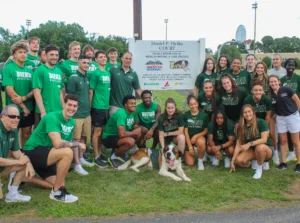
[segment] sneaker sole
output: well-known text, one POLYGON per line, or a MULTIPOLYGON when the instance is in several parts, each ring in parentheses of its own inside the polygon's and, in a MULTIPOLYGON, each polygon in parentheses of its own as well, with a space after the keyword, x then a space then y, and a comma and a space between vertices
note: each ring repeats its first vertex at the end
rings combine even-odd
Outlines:
POLYGON ((109 165, 103 166, 101 166, 94 162, 94 166, 96 166, 102 169, 109 167, 107 166, 109 165))
POLYGON ((58 201, 62 203, 73 203, 79 200, 77 197, 77 200, 73 201, 65 201, 59 200, 55 198, 50 195, 49 198, 53 200, 58 201))
POLYGON ((84 174, 77 172, 74 168, 74 172, 79 175, 82 176, 87 176, 89 174, 84 174))
POLYGON ((5 202, 8 203, 14 203, 21 202, 25 202, 25 203, 30 201, 31 200, 25 201, 20 200, 16 201, 12 201, 8 200, 5 199, 5 202))
POLYGON ((83 166, 88 168, 92 168, 94 165, 80 164, 83 166))

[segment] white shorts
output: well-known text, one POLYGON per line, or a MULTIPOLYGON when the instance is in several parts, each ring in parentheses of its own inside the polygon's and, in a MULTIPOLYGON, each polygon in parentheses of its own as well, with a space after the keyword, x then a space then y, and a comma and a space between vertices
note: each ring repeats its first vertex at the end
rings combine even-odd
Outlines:
POLYGON ((298 110, 297 112, 288 116, 280 116, 276 115, 276 125, 278 133, 288 133, 286 132, 295 133, 300 132, 300 118, 298 110))

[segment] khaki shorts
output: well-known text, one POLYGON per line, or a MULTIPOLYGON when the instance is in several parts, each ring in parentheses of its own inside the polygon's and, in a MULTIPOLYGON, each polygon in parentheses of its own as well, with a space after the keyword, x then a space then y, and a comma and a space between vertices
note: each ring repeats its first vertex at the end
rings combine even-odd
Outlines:
POLYGON ((109 116, 112 116, 116 111, 120 109, 120 107, 112 106, 110 106, 109 111, 109 116))
POLYGON ((76 125, 73 135, 73 138, 76 140, 81 140, 79 139, 83 136, 89 137, 91 134, 91 116, 88 116, 88 117, 80 119, 75 119, 76 125))

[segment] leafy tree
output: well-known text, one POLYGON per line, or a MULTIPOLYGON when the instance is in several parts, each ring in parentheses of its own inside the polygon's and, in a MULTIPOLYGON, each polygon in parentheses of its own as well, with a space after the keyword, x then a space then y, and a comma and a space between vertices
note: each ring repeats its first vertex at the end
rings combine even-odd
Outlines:
POLYGON ((265 36, 262 38, 263 50, 266 53, 272 53, 273 51, 274 44, 274 40, 273 37, 269 36, 265 36))
POLYGON ((213 52, 211 48, 205 48, 205 53, 211 55, 213 54, 213 52))
MULTIPOLYGON (((224 45, 222 49, 220 55, 224 55, 223 54, 227 55, 230 60, 234 59, 235 58, 241 58, 241 51, 240 53, 239 49, 237 45, 224 45)), ((217 51, 214 56, 214 57, 217 62, 218 51, 217 51)))
POLYGON ((263 58, 262 61, 263 62, 267 65, 268 68, 271 68, 272 63, 272 59, 269 57, 267 56, 263 58))

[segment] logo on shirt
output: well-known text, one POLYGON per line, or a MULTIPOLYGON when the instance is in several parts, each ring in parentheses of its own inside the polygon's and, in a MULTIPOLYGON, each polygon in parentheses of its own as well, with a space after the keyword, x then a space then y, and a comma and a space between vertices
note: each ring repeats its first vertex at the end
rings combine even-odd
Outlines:
POLYGON ((68 126, 61 124, 61 130, 62 128, 61 133, 65 135, 70 135, 71 134, 74 127, 75 126, 68 126))
POLYGON ((9 141, 11 143, 15 141, 15 138, 10 138, 9 141))
POLYGON ((27 72, 24 72, 16 71, 17 80, 31 80, 31 73, 27 72))
POLYGON ((49 73, 49 78, 51 82, 61 82, 62 79, 60 74, 49 73))
POLYGON ((72 65, 70 66, 72 71, 72 72, 76 72, 78 68, 78 65, 72 65))
POLYGON ((147 118, 154 118, 155 116, 155 111, 151 111, 153 112, 141 112, 142 116, 142 117, 146 119, 147 118))

